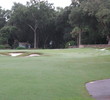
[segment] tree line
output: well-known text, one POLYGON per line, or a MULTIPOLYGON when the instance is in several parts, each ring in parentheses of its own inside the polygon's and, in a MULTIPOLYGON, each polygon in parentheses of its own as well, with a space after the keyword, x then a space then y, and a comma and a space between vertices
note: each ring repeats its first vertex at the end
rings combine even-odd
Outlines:
POLYGON ((55 8, 53 4, 49 3, 46 1, 34 0, 30 0, 26 5, 20 4, 22 3, 17 3, 15 2, 11 10, 5 10, 0 7, 0 45, 3 45, 8 44, 12 48, 16 47, 16 42, 28 42, 30 43, 32 48, 62 48, 67 47, 72 45, 91 44, 110 44, 110 0, 72 0, 70 5, 64 8, 60 8, 60 7, 55 8))

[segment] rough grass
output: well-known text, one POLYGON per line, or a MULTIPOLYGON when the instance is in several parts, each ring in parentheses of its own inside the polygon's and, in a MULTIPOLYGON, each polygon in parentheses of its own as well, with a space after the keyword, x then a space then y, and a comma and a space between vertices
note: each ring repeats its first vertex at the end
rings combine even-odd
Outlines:
MULTIPOLYGON (((24 57, 16 57, 4 56, 0 56, 0 100, 93 100, 89 95, 85 87, 85 83, 95 80, 98 80, 110 78, 110 51, 106 50, 107 51, 103 51, 96 49, 87 48, 85 49, 68 49, 62 50, 64 49, 58 50, 60 49, 54 50, 22 50, 22 52, 35 53, 40 53, 49 56, 31 57, 28 58, 24 57)), ((8 50, 4 51, 0 51, 1 53, 6 52, 4 53, 11 52, 21 52, 21 50, 8 50)))

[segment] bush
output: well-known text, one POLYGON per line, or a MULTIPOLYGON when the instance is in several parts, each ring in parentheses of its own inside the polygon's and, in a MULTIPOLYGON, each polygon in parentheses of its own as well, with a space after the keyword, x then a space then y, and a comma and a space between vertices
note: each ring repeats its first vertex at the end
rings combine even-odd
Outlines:
POLYGON ((27 49, 24 47, 18 47, 15 49, 27 49))
POLYGON ((4 45, 5 47, 5 49, 11 49, 11 46, 10 46, 8 44, 4 45))
POLYGON ((70 46, 74 46, 75 45, 75 41, 70 41, 65 44, 65 48, 68 48, 70 46))
POLYGON ((0 42, 1 46, 2 44, 6 44, 7 39, 2 37, 0 37, 0 42))
POLYGON ((61 48, 65 48, 65 44, 63 43, 58 46, 61 48))
POLYGON ((0 45, 0 49, 5 49, 5 46, 4 45, 0 45))
POLYGON ((0 49, 10 49, 11 47, 7 44, 5 45, 0 45, 0 49))

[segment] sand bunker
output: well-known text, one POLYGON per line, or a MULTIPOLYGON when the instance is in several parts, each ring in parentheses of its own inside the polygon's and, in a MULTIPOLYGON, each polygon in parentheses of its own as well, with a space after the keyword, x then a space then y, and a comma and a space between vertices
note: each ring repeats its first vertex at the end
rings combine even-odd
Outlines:
POLYGON ((26 54, 25 56, 25 53, 9 53, 9 55, 15 57, 19 56, 30 57, 34 57, 38 56, 37 57, 41 55, 34 53, 36 54, 31 53, 33 54, 26 54))
POLYGON ((30 57, 41 56, 39 54, 31 54, 28 56, 26 57, 30 57))
POLYGON ((91 82, 86 84, 86 87, 90 95, 97 100, 110 100, 110 79, 104 79, 106 80, 102 80, 91 82))
POLYGON ((104 48, 102 49, 99 50, 101 51, 106 51, 106 49, 104 48))
POLYGON ((10 52, 6 53, 1 53, 0 55, 1 55, 5 56, 3 55, 7 56, 18 57, 38 57, 42 55, 43 54, 38 53, 34 53, 26 52, 10 52))
POLYGON ((22 55, 24 53, 9 53, 9 55, 14 57, 22 55))

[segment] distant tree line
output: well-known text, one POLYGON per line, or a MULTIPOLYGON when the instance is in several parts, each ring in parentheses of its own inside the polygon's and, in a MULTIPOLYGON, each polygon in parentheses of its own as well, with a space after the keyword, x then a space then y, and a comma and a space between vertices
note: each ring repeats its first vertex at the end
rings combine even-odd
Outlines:
POLYGON ((30 43, 32 48, 62 48, 67 47, 71 45, 92 44, 110 44, 110 0, 73 0, 71 1, 71 5, 64 8, 59 7, 55 9, 54 5, 50 3, 47 1, 34 0, 30 0, 30 2, 29 2, 25 5, 18 3, 14 3, 11 10, 5 10, 0 7, 0 45, 4 45, 8 43, 11 48, 14 48, 16 41, 22 42, 26 42, 30 43))

